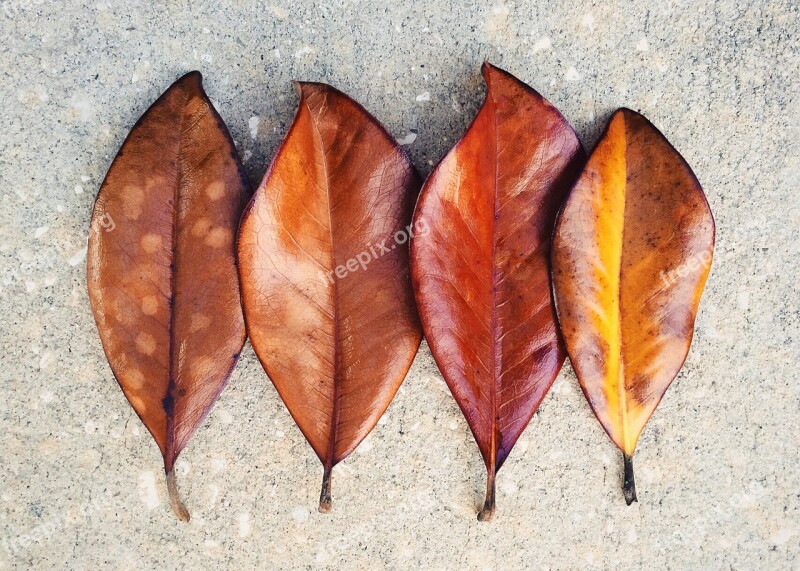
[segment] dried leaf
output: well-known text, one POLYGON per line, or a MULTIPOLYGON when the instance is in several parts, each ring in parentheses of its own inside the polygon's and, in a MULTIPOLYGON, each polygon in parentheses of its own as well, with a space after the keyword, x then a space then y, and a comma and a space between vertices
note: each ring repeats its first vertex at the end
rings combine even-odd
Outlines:
POLYGON ((218 397, 236 363, 245 338, 235 259, 234 235, 239 218, 249 195, 249 186, 228 131, 203 90, 201 74, 192 72, 179 79, 151 106, 132 129, 111 166, 99 192, 92 217, 88 253, 88 286, 92 307, 106 356, 123 392, 159 446, 163 456, 173 508, 182 520, 190 518, 178 498, 173 467, 177 458, 218 397))
POLYGON ((624 495, 629 506, 636 498, 631 459, 640 433, 685 360, 691 342, 696 311, 711 263, 715 232, 714 221, 702 189, 687 163, 649 121, 629 109, 617 110, 570 195, 557 222, 552 253, 554 290, 560 326, 573 367, 596 417, 623 454, 625 466, 624 495))
POLYGON ((408 158, 374 118, 347 96, 324 84, 299 83, 300 104, 292 125, 242 220, 239 236, 239 256, 244 306, 251 344, 291 414, 324 466, 320 511, 330 511, 330 479, 332 467, 351 453, 373 428, 389 404, 410 367, 422 337, 413 302, 408 269, 408 227, 420 180, 408 158))
POLYGON ((427 340, 437 364, 467 420, 483 456, 487 471, 487 495, 479 520, 489 520, 494 513, 495 476, 559 372, 565 357, 556 327, 548 271, 551 232, 557 211, 586 157, 575 133, 558 111, 534 90, 504 71, 485 63, 482 71, 488 87, 485 102, 466 134, 435 169, 424 185, 415 214, 415 225, 425 222, 431 232, 416 236, 412 242, 412 274, 416 298, 427 340))

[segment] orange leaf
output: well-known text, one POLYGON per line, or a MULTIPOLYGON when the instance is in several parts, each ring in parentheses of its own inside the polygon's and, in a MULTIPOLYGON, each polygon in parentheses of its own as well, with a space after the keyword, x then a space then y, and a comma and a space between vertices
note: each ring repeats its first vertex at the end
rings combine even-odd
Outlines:
POLYGON ((151 106, 132 129, 111 166, 97 196, 90 228, 87 272, 90 299, 104 350, 115 376, 130 404, 153 436, 163 456, 173 508, 182 520, 190 517, 178 499, 173 468, 176 459, 203 420, 226 383, 244 343, 245 334, 235 261, 234 234, 250 188, 228 131, 203 90, 201 74, 192 72, 179 79, 151 106))
POLYGON ((330 481, 332 467, 351 453, 373 428, 390 403, 409 368, 420 343, 421 333, 413 302, 408 267, 408 227, 420 180, 410 161, 379 123, 357 103, 328 85, 309 83, 296 84, 301 97, 296 118, 242 220, 239 237, 239 256, 245 312, 251 344, 285 404, 325 468, 319 511, 331 510, 330 481))
POLYGON ((572 364, 585 394, 598 420, 625 457, 625 493, 628 504, 636 500, 631 459, 640 433, 685 360, 691 343, 696 312, 711 263, 715 230, 712 215, 702 189, 687 163, 649 121, 631 110, 621 109, 614 114, 559 216, 554 236, 552 257, 554 290, 560 326, 572 364))

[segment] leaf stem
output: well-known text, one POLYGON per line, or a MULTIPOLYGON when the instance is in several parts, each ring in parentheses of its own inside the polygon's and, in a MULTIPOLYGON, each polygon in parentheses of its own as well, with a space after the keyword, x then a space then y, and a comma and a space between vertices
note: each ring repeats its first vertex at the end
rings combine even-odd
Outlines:
POLYGON ((624 468, 624 473, 623 492, 627 506, 629 506, 634 502, 638 502, 636 494, 632 457, 623 452, 624 468))
POLYGON ((187 522, 190 520, 190 514, 182 503, 179 497, 174 467, 166 475, 169 497, 171 506, 175 514, 180 521, 187 522))
POLYGON ((484 506, 477 516, 478 521, 487 522, 491 521, 495 512, 495 471, 492 470, 487 473, 487 488, 484 506))
POLYGON ((325 466, 320 497, 319 510, 320 513, 329 513, 332 509, 331 486, 331 479, 332 467, 325 466))

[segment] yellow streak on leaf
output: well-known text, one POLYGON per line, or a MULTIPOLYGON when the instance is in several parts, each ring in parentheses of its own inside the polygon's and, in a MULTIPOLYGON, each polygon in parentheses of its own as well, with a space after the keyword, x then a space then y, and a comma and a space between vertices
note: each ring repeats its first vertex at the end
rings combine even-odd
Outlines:
POLYGON ((629 429, 627 403, 625 392, 625 373, 622 354, 620 292, 620 271, 622 258, 626 181, 626 165, 625 156, 626 146, 625 123, 622 115, 617 115, 609 126, 606 140, 598 150, 599 173, 600 177, 596 204, 597 224, 595 229, 599 234, 597 241, 600 265, 594 269, 597 283, 602 285, 598 294, 598 300, 604 311, 603 315, 593 314, 593 327, 608 343, 603 390, 607 399, 609 413, 619 412, 619 417, 611 416, 607 419, 621 437, 621 443, 626 453, 632 454, 636 439, 629 429))

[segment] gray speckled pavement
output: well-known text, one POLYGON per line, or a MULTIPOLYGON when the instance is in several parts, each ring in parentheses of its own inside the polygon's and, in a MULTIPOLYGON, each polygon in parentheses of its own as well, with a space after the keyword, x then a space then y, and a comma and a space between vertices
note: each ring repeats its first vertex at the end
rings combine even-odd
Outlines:
POLYGON ((800 158, 800 13, 794 0, 581 2, 516 0, 483 4, 441 0, 416 3, 327 0, 316 2, 157 2, 9 0, 0 1, 0 93, 3 103, 0 121, 0 351, 0 569, 227 569, 258 568, 543 569, 797 569, 800 563, 800 426, 798 245, 800 158), (488 525, 474 519, 484 488, 484 468, 471 434, 424 344, 402 388, 379 425, 353 455, 334 470, 334 511, 327 516, 315 512, 322 469, 248 347, 221 399, 178 462, 183 496, 194 517, 188 525, 178 522, 169 509, 159 452, 119 390, 103 355, 87 301, 84 258, 91 207, 100 182, 129 128, 154 99, 186 70, 200 69, 209 95, 228 124, 253 182, 258 182, 292 119, 297 99, 291 79, 328 81, 364 104, 406 147, 424 176, 463 133, 484 96, 479 70, 483 58, 505 68, 547 96, 573 124, 590 149, 609 115, 619 105, 640 110, 660 128, 693 167, 708 196, 718 226, 716 254, 688 361, 642 435, 636 457, 639 503, 627 508, 621 496, 621 458, 591 413, 567 365, 498 476, 498 516, 488 525))

